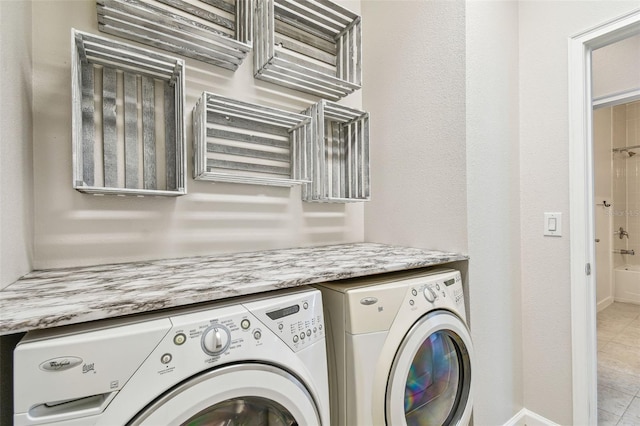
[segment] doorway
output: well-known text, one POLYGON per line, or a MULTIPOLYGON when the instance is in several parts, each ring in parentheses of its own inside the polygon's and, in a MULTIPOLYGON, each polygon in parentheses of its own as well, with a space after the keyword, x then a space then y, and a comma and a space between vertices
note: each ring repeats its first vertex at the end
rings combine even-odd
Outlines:
POLYGON ((570 204, 572 320, 573 418, 574 424, 597 424, 597 391, 596 282, 592 269, 595 268, 595 221, 593 132, 591 55, 592 51, 640 33, 640 9, 624 16, 572 37, 569 41, 569 74, 571 78, 569 84, 570 170, 570 204))
MULTIPOLYGON (((609 97, 594 101, 593 124, 594 159, 596 295, 597 317, 597 413, 599 425, 640 425, 640 321, 640 250, 636 247, 640 241, 640 211, 635 207, 640 205, 640 192, 636 190, 640 181, 640 157, 635 157, 640 151, 640 133, 635 130, 640 120, 640 102, 631 90, 626 96, 617 95, 614 102, 609 97), (637 265, 639 274, 634 276, 637 265)), ((640 54, 640 35, 603 48, 607 50, 615 49, 625 54, 617 58, 610 58, 606 51, 593 51, 593 76, 595 93, 599 81, 608 73, 607 67, 614 62, 621 63, 632 54, 635 60, 640 54), (630 48, 622 50, 620 46, 630 48)), ((636 71, 637 75, 628 82, 640 87, 640 72, 636 71)))

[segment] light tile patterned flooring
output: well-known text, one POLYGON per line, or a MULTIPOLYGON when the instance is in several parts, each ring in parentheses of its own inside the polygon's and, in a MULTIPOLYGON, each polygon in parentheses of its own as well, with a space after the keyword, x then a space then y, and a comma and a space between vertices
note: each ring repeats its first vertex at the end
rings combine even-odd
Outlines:
POLYGON ((604 426, 614 425, 621 426, 640 426, 640 305, 616 302, 597 314, 598 364, 598 426, 604 426))

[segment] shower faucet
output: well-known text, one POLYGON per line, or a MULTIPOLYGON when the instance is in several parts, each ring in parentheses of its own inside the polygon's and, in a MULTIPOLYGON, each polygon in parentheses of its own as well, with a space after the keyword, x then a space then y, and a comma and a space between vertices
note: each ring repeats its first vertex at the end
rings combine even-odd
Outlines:
POLYGON ((625 249, 620 249, 618 250, 613 250, 613 253, 627 255, 635 255, 635 251, 632 249, 629 250, 625 249))
POLYGON ((622 226, 621 226, 618 231, 615 232, 615 234, 618 234, 620 239, 623 239, 623 236, 627 236, 625 237, 629 238, 629 235, 627 231, 626 232, 622 226))

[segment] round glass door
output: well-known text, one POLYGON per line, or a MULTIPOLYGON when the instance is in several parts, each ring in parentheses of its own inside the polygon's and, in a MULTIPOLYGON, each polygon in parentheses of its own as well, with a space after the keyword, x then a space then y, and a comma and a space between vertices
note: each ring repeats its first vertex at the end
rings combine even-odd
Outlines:
POLYGON ((291 413, 281 405, 271 400, 260 397, 246 397, 232 399, 221 402, 198 413, 183 423, 184 426, 204 426, 227 425, 260 426, 266 425, 275 426, 292 426, 298 424, 291 413))
POLYGON ((446 311, 439 311, 428 314, 415 324, 406 335, 393 363, 386 396, 387 423, 394 425, 420 426, 427 425, 449 425, 466 424, 469 419, 472 405, 470 392, 471 380, 471 340, 465 325, 454 315, 446 311))
POLYGON ((257 364, 239 364, 224 367, 203 373, 188 380, 157 399, 131 421, 129 425, 155 426, 160 424, 190 426, 233 426, 237 425, 250 426, 272 426, 321 425, 317 408, 313 398, 304 385, 294 376, 284 370, 271 365, 257 364))

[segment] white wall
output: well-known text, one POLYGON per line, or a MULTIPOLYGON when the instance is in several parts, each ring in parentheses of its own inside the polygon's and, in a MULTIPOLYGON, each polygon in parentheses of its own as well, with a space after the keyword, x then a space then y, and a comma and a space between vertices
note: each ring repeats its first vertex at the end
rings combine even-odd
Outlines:
POLYGON ((33 166, 32 162, 31 63, 32 56, 31 41, 31 1, 0 1, 0 74, 3 80, 0 89, 0 290, 31 270, 33 246, 33 166))
POLYGON ((560 424, 572 424, 571 330, 570 261, 568 223, 569 206, 568 93, 568 38, 578 33, 636 9, 638 5, 637 1, 521 1, 520 9, 520 166, 522 261, 522 286, 524 389, 524 404, 528 409, 560 424), (551 238, 542 236, 543 214, 546 210, 564 212, 563 238, 551 238))
MULTIPOLYGON (((176 198, 95 197, 72 190, 71 136, 70 33, 71 27, 98 34, 95 0, 36 2, 33 9, 33 51, 35 206, 35 268, 58 267, 206 254, 357 241, 363 241, 363 204, 359 203, 346 205, 310 204, 301 202, 299 187, 294 189, 232 184, 217 184, 197 182, 192 179, 193 167, 191 160, 191 111, 202 91, 206 90, 238 99, 300 112, 318 98, 254 80, 251 54, 235 73, 194 60, 187 60, 187 92, 185 109, 187 122, 188 168, 187 183, 188 195, 176 198)), ((342 101, 346 104, 360 108, 362 95, 360 90, 342 101)), ((342 2, 357 13, 359 1, 342 2)))
POLYGON ((363 105, 371 114, 371 154, 372 200, 365 208, 365 237, 370 241, 463 252, 467 250, 465 143, 465 107, 464 90, 465 78, 464 1, 366 1, 362 3, 364 52, 364 78, 363 105))
POLYGON ((593 95, 595 99, 605 96, 628 91, 640 89, 640 77, 638 71, 640 68, 640 35, 636 35, 599 49, 594 50, 592 55, 593 77, 593 95))
POLYGON ((466 65, 467 191, 468 207, 470 307, 476 360, 474 378, 475 382, 474 425, 502 425, 523 407, 522 321, 521 306, 520 260, 519 163, 518 28, 518 3, 511 1, 484 2, 470 1, 466 8, 466 65))

